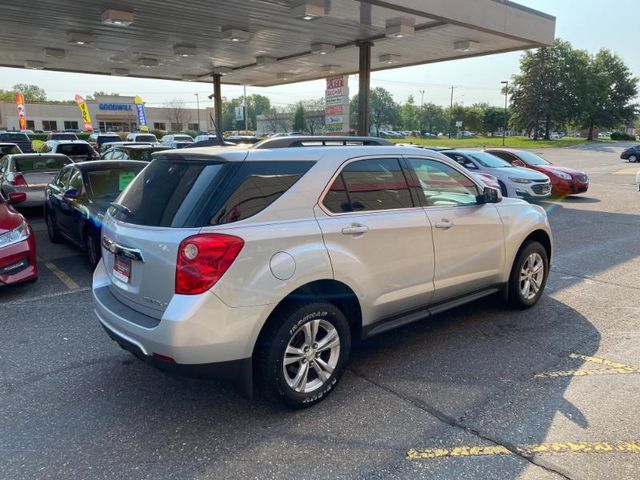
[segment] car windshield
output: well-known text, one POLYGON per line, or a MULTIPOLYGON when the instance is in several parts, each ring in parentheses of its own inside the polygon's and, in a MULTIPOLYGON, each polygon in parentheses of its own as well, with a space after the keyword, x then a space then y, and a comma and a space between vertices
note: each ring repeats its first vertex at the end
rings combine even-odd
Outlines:
POLYGON ((53 140, 77 140, 78 138, 76 134, 72 133, 54 133, 56 134, 51 134, 50 139, 53 140))
POLYGON ((103 136, 98 136, 96 140, 98 144, 110 143, 115 142, 120 142, 121 140, 119 136, 115 135, 107 135, 103 136))
POLYGON ((155 136, 150 134, 151 135, 136 135, 135 140, 135 142, 141 142, 143 143, 148 142, 152 143, 157 142, 157 140, 155 136))
POLYGON ((0 156, 2 156, 8 154, 12 154, 21 153, 20 149, 17 146, 13 145, 0 145, 0 156))
POLYGON ((72 162, 68 159, 64 157, 51 157, 43 155, 42 156, 21 158, 16 158, 15 161, 16 170, 20 172, 47 171, 58 170, 72 162))
POLYGON ((540 156, 530 152, 524 151, 518 151, 517 155, 526 163, 532 165, 542 166, 546 165, 550 165, 550 163, 540 156))
POLYGON ((475 152, 468 155, 482 166, 488 168, 512 168, 512 165, 505 161, 493 155, 489 154, 485 152, 475 152))
POLYGON ((57 153, 61 153, 68 156, 84 155, 88 155, 90 152, 90 146, 87 144, 60 144, 57 149, 57 153))
POLYGON ((86 172, 87 186, 88 195, 94 199, 115 199, 129 184, 145 166, 124 166, 122 167, 112 167, 104 169, 94 170, 90 170, 86 172))
POLYGON ((153 158, 152 157, 152 153, 159 151, 166 150, 162 148, 146 148, 144 149, 132 149, 128 150, 128 155, 131 160, 137 160, 150 162, 153 158))

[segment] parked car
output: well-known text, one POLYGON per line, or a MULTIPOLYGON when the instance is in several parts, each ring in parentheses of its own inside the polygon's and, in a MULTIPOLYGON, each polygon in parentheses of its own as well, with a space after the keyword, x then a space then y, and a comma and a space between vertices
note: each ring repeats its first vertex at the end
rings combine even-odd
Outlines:
POLYGON ((76 162, 94 160, 99 158, 99 154, 94 150, 88 142, 81 140, 51 140, 44 143, 41 148, 40 152, 45 153, 59 153, 67 156, 76 162))
POLYGON ((627 160, 631 163, 635 163, 640 161, 640 145, 636 145, 628 148, 623 151, 620 156, 621 159, 627 160))
POLYGON ((0 192, 0 286, 35 280, 38 275, 35 239, 32 229, 23 215, 16 211, 11 205, 26 201, 26 194, 14 192, 5 197, 0 192))
POLYGON ((14 193, 26 193, 26 199, 21 202, 24 207, 42 206, 44 202, 44 197, 45 186, 57 175, 61 168, 74 162, 68 157, 61 154, 33 154, 20 154, 8 155, 0 159, 0 189, 5 198, 14 193))
POLYGON ((84 249, 91 267, 95 267, 100 259, 100 237, 103 216, 108 207, 135 177, 147 164, 146 162, 130 161, 97 161, 71 164, 62 169, 53 181, 46 186, 44 209, 48 235, 51 242, 57 243, 64 239, 84 249))
POLYGON ((112 142, 103 144, 100 149, 100 153, 103 154, 108 150, 114 147, 118 146, 141 145, 151 146, 152 145, 158 145, 157 143, 151 142, 139 142, 123 141, 118 142, 112 142))
POLYGON ((172 134, 163 136, 160 143, 165 146, 175 149, 183 148, 195 142, 191 136, 184 134, 172 134))
POLYGON ((551 183, 549 178, 545 175, 526 168, 515 167, 503 160, 486 152, 467 150, 448 150, 441 152, 455 161, 472 173, 487 173, 497 178, 503 196, 518 198, 533 201, 548 198, 551 194, 551 183))
MULTIPOLYGON (((241 381, 247 394, 252 391, 253 379, 268 396, 296 408, 311 406, 330 395, 345 370, 353 342, 490 294, 503 291, 512 306, 528 309, 540 299, 548 276, 553 237, 543 208, 500 196, 499 190, 484 186, 458 164, 436 152, 377 144, 373 146, 308 146, 273 149, 249 147, 170 151, 159 153, 109 208, 103 220, 102 259, 95 270, 92 288, 96 315, 110 337, 140 358, 164 369, 226 373, 241 381)), ((309 137, 309 142, 335 142, 337 137, 309 137)))
POLYGON ((19 146, 17 144, 13 143, 0 143, 0 158, 1 158, 6 155, 10 154, 14 154, 23 153, 19 146))
POLYGON ((62 141, 68 141, 79 140, 76 133, 72 132, 68 132, 64 131, 66 132, 50 132, 47 137, 47 141, 57 140, 62 141))
POLYGON ((31 153, 34 151, 33 149, 31 140, 26 134, 17 132, 0 132, 0 143, 12 143, 18 145, 23 153, 31 153))
POLYGON ((134 143, 136 144, 123 145, 119 145, 109 148, 101 155, 101 159, 108 160, 137 160, 149 162, 152 160, 152 153, 169 149, 170 147, 163 145, 157 145, 134 143))
POLYGON ((155 134, 147 133, 141 133, 129 133, 126 138, 126 141, 138 143, 158 143, 158 140, 155 134))
POLYGON ((114 133, 95 133, 89 136, 90 141, 96 144, 92 145, 95 149, 99 151, 103 145, 110 143, 117 142, 121 142, 122 140, 118 134, 114 133))
POLYGON ((198 134, 194 139, 194 143, 205 141, 216 140, 217 136, 214 134, 198 134))
POLYGON ((546 175, 550 178, 552 186, 552 195, 559 196, 582 193, 587 192, 589 185, 589 178, 586 173, 569 168, 555 165, 536 154, 524 150, 506 149, 486 149, 485 151, 501 158, 515 166, 528 168, 537 171, 546 175))

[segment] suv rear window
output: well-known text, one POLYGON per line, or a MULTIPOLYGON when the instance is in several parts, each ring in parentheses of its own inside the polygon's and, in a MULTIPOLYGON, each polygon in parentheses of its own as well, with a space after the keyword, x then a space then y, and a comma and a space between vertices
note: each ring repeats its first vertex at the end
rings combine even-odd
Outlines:
POLYGON ((312 166, 314 162, 245 162, 241 163, 192 160, 177 157, 156 159, 132 182, 119 199, 119 205, 110 207, 109 213, 115 218, 124 222, 139 225, 167 227, 196 227, 211 224, 223 224, 242 220, 254 215, 271 204, 295 183, 312 166))
POLYGON ((14 159, 17 172, 46 171, 58 170, 72 162, 68 159, 63 157, 57 157, 37 156, 39 157, 21 158, 14 159))
POLYGON ((157 142, 157 138, 153 135, 136 135, 135 138, 135 142, 142 143, 147 143, 145 142, 151 143, 155 143, 157 142))
POLYGON ((30 142, 29 138, 26 134, 18 133, 4 133, 0 134, 0 141, 7 142, 30 142))
POLYGON ((69 156, 84 155, 88 155, 91 150, 89 144, 60 144, 57 148, 56 153, 60 153, 69 156))
POLYGON ((413 207, 410 191, 403 172, 397 159, 373 159, 352 162, 343 169, 333 183, 323 200, 323 204, 333 213, 340 213, 383 210, 413 207))

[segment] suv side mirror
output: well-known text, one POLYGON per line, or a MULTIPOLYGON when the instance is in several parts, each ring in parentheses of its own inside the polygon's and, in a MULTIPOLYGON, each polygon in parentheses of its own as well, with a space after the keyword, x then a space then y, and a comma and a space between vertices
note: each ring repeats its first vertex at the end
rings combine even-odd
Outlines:
POLYGON ((485 186, 482 194, 479 196, 478 201, 479 204, 492 203, 498 203, 502 201, 502 194, 500 190, 496 188, 488 186, 485 186))
POLYGON ((74 199, 79 197, 80 196, 80 192, 77 189, 73 188, 69 188, 66 192, 65 190, 64 196, 65 198, 74 199))
POLYGON ((20 203, 26 201, 27 197, 27 194, 23 192, 13 192, 8 194, 8 200, 10 204, 15 204, 20 203))

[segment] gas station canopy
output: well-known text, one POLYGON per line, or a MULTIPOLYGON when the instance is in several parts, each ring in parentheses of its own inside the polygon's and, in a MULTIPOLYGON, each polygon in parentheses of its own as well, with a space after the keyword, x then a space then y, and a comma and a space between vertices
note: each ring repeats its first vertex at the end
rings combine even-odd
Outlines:
POLYGON ((215 73, 222 83, 268 86, 322 78, 329 76, 362 72, 358 51, 364 41, 370 48, 369 68, 373 71, 532 48, 551 44, 554 40, 555 20, 552 16, 503 0, 192 0, 165 2, 146 0, 100 0, 88 2, 73 0, 41 0, 28 7, 22 1, 4 4, 0 24, 0 66, 175 80, 210 81, 215 73))

